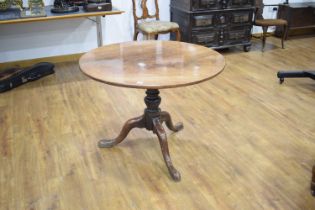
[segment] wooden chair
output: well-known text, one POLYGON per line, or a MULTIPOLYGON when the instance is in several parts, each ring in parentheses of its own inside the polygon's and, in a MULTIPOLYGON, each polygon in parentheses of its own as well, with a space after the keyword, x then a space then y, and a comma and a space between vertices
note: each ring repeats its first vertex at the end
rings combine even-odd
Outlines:
POLYGON ((159 34, 164 34, 174 32, 172 33, 176 33, 176 40, 179 41, 181 40, 180 30, 178 24, 174 22, 162 21, 159 20, 159 11, 158 0, 154 0, 156 11, 154 15, 150 15, 148 9, 147 4, 147 0, 143 0, 142 1, 137 3, 141 3, 142 12, 142 16, 138 17, 136 13, 136 6, 137 0, 132 0, 133 5, 134 27, 134 40, 137 40, 138 34, 141 32, 144 36, 145 39, 157 39, 159 34), (155 18, 155 20, 151 21, 147 21, 147 19, 153 19, 151 18, 155 18), (140 23, 139 20, 143 20, 140 23))
POLYGON ((266 41, 268 27, 273 26, 282 26, 283 28, 282 43, 282 47, 284 50, 284 41, 286 37, 287 32, 287 28, 288 24, 286 20, 280 19, 264 19, 262 13, 263 15, 263 11, 264 5, 262 0, 256 0, 256 9, 254 23, 255 26, 261 26, 263 30, 262 39, 262 51, 264 51, 264 49, 266 41))

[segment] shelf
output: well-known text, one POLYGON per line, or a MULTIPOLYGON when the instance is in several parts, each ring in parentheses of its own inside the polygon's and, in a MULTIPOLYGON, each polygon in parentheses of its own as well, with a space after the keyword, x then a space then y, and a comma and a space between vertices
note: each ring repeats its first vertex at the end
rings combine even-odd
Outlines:
POLYGON ((46 6, 45 9, 47 16, 43 17, 20 18, 16 19, 4 20, 0 20, 0 24, 13 24, 29 22, 45 21, 52 20, 69 19, 86 17, 99 16, 103 16, 121 14, 125 12, 123 11, 122 11, 114 9, 111 11, 88 12, 85 12, 80 6, 80 10, 78 12, 70 13, 59 14, 55 13, 51 13, 50 9, 51 11, 52 6, 46 6))

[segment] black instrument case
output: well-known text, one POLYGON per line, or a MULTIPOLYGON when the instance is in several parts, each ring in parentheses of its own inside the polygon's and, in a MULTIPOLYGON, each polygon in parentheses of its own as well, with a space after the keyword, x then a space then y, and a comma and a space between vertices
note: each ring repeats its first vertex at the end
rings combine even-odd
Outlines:
POLYGON ((54 64, 46 62, 42 62, 26 68, 12 68, 1 71, 0 72, 0 93, 3 92, 10 90, 25 83, 36 80, 43 77, 54 73, 54 64))

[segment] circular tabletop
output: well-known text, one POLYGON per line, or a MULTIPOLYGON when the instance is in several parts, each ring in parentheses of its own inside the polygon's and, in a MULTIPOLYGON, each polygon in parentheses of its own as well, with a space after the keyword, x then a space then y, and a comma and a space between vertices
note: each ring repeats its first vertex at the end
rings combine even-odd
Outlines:
POLYGON ((217 52, 206 47, 182 42, 170 41, 138 41, 136 42, 128 42, 104 46, 93 50, 85 54, 80 58, 79 63, 81 69, 85 74, 94 79, 112 85, 134 88, 151 89, 157 89, 170 88, 195 84, 212 78, 219 74, 225 67, 225 61, 223 56, 217 52))

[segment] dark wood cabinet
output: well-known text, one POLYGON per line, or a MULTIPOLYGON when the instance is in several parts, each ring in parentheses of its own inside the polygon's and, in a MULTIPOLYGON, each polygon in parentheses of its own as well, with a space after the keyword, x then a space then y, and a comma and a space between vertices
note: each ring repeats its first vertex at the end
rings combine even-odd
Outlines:
MULTIPOLYGON (((279 5, 278 18, 284 19, 288 21, 288 31, 287 36, 292 35, 294 32, 301 35, 310 33, 314 34, 314 30, 305 30, 308 29, 314 29, 315 27, 315 2, 306 2, 302 3, 297 3, 283 4, 279 5)), ((280 27, 277 27, 275 33, 278 37, 282 35, 282 30, 284 30, 280 27)))
POLYGON ((240 45, 244 46, 244 51, 249 51, 251 44, 250 40, 251 36, 252 23, 254 8, 254 0, 171 0, 171 20, 178 23, 180 25, 182 36, 182 41, 203 45, 214 48, 225 48, 240 45))

